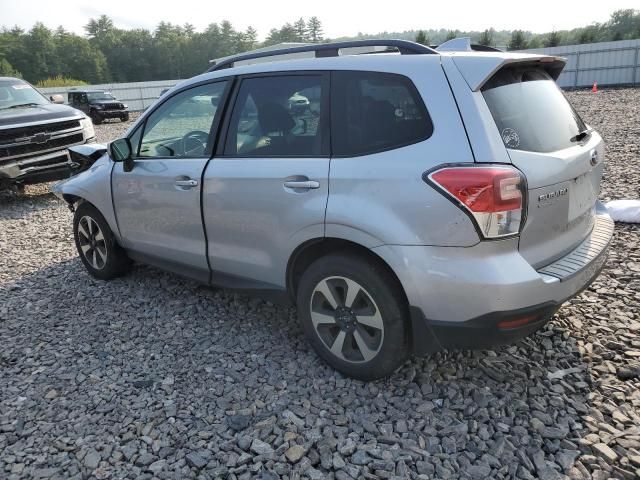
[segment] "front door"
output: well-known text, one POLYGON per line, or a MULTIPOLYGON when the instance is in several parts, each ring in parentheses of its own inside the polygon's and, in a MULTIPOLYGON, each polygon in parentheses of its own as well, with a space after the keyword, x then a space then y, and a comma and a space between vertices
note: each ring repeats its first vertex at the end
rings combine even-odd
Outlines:
POLYGON ((329 155, 328 118, 328 76, 322 73, 251 76, 241 80, 230 118, 224 148, 211 160, 204 175, 203 212, 209 246, 209 256, 213 283, 243 288, 284 289, 287 263, 293 250, 308 239, 324 237, 324 221, 328 192, 329 155))
POLYGON ((200 204, 202 174, 212 151, 219 114, 218 106, 225 94, 227 82, 222 81, 198 86, 180 92, 165 100, 130 136, 134 157, 133 170, 124 172, 124 163, 116 163, 112 175, 112 183, 114 206, 123 245, 133 257, 203 281, 208 281, 209 273, 206 255, 206 246, 200 204))

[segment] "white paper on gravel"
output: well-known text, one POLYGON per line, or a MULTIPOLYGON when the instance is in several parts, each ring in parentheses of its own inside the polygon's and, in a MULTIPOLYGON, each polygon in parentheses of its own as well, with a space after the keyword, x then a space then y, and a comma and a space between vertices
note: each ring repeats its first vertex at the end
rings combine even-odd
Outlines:
POLYGON ((613 200, 605 204, 609 214, 614 221, 629 223, 640 223, 640 200, 613 200))

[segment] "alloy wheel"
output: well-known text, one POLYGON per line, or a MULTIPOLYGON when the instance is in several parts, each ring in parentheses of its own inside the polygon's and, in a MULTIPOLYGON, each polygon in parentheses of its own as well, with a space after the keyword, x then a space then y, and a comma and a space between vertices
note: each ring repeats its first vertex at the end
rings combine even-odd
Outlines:
POLYGON ((103 269, 106 265, 108 254, 107 247, 104 235, 96 221, 91 216, 83 216, 78 223, 77 234, 81 252, 85 259, 94 269, 99 270, 103 269))
POLYGON ((316 286, 312 294, 310 307, 312 324, 317 335, 332 354, 344 361, 356 363, 368 362, 374 358, 379 352, 384 340, 384 324, 380 310, 367 290, 357 282, 345 277, 336 276, 323 279, 316 286))

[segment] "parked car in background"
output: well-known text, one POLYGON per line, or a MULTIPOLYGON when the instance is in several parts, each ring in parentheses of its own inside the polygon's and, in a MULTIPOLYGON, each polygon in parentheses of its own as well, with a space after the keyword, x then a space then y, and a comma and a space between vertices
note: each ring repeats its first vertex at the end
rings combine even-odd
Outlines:
POLYGON ((65 178, 86 168, 91 160, 85 157, 71 158, 67 147, 95 142, 95 135, 91 120, 82 112, 62 104, 64 100, 61 95, 53 95, 48 99, 26 81, 9 77, 0 77, 0 188, 11 185, 20 186, 65 178))
POLYGON ((436 50, 411 42, 395 40, 366 40, 308 46, 224 59, 207 73, 183 82, 148 109, 124 137, 96 150, 107 152, 91 169, 53 188, 74 210, 74 236, 79 256, 90 274, 105 281, 128 272, 131 260, 147 263, 217 286, 253 290, 265 297, 294 301, 303 330, 320 357, 344 374, 368 381, 391 373, 411 354, 422 354, 444 348, 485 348, 514 341, 541 328, 566 301, 588 286, 604 266, 614 224, 597 197, 604 166, 604 143, 599 134, 583 122, 554 82, 566 63, 558 57, 491 50, 476 52, 468 40, 444 44, 436 50), (340 50, 374 45, 398 49, 395 55, 339 55, 340 50), (314 113, 291 108, 291 98, 309 98, 314 113), (282 60, 278 55, 310 52, 315 58, 282 60), (234 66, 257 57, 275 56, 274 61, 234 66), (206 110, 189 108, 195 102, 206 110))
POLYGON ((295 92, 289 99, 289 109, 293 112, 304 112, 310 108, 310 103, 309 99, 305 96, 301 95, 299 92, 295 92))
POLYGON ((106 119, 118 118, 123 122, 129 120, 129 113, 127 105, 117 100, 111 93, 101 90, 88 90, 74 89, 68 92, 68 99, 70 105, 86 113, 92 120, 94 124, 100 124, 106 119))

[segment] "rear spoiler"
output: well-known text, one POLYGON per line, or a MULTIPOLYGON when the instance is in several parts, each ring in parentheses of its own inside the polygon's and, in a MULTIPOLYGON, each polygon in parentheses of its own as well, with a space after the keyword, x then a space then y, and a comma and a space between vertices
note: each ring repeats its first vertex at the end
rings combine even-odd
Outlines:
POLYGON ((566 58, 543 55, 511 53, 504 53, 497 55, 494 53, 482 53, 478 52, 471 55, 460 55, 452 54, 451 57, 454 63, 471 89, 477 91, 502 68, 516 64, 524 66, 534 66, 542 68, 556 81, 566 63, 566 58))

